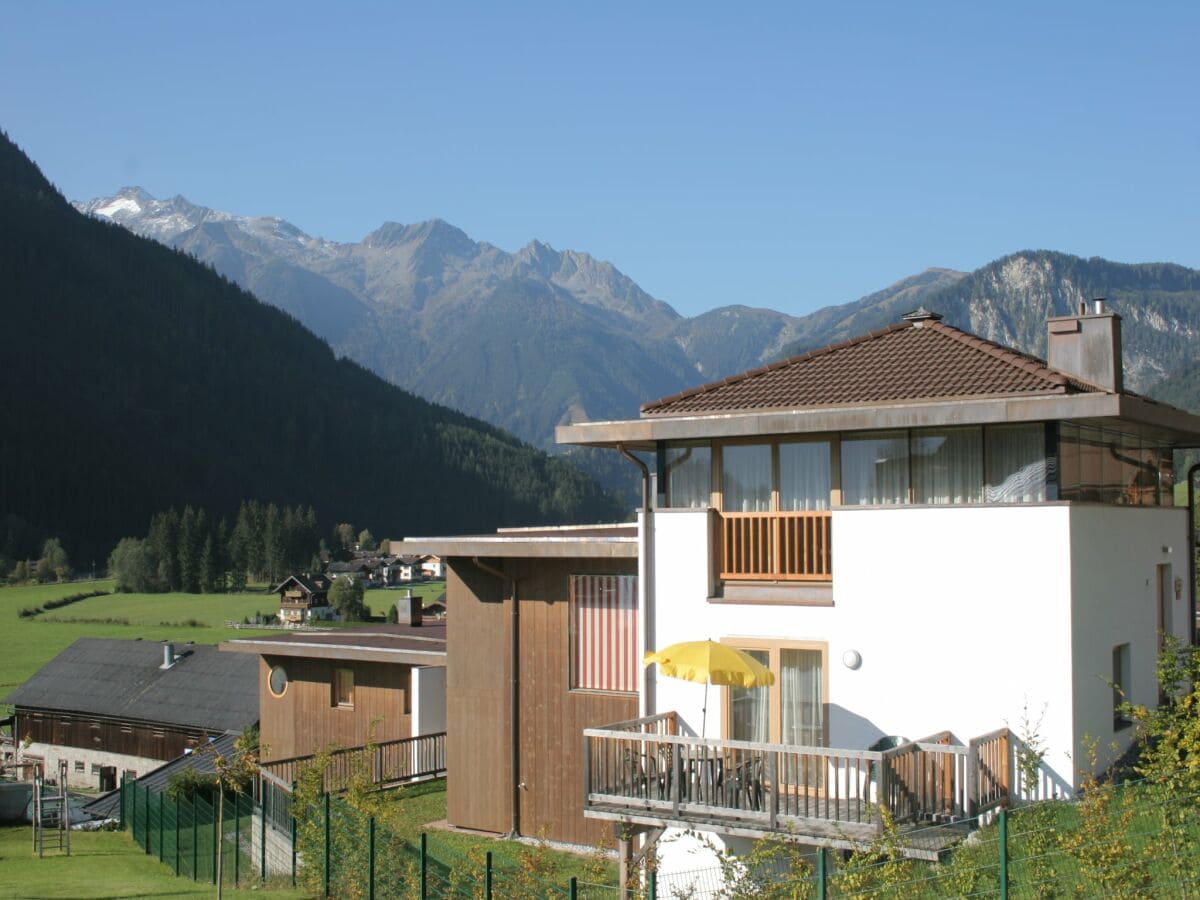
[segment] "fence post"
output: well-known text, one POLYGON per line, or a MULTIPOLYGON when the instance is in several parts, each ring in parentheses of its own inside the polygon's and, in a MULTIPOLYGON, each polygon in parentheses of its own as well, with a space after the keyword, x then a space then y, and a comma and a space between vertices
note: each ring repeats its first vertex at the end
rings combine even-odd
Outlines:
POLYGON ((160 861, 165 863, 165 836, 164 807, 164 799, 165 795, 159 792, 158 796, 159 800, 158 805, 159 827, 159 855, 160 861))
POLYGON ((421 900, 427 900, 428 893, 427 870, 427 834, 421 831, 420 840, 420 896, 421 900))
POLYGON ((492 851, 488 850, 485 855, 485 900, 492 900, 493 870, 493 858, 492 851))
POLYGON ((198 881, 198 828, 196 810, 196 801, 195 794, 193 794, 190 801, 192 820, 192 872, 193 882, 198 881))
POLYGON ((127 782, 124 774, 122 774, 120 788, 119 821, 119 829, 124 832, 126 823, 127 782))
POLYGON ((577 900, 577 877, 573 876, 570 879, 568 893, 570 900, 577 900))
POLYGON ((150 813, 150 792, 149 785, 146 785, 144 795, 145 799, 144 806, 144 827, 145 831, 144 836, 145 852, 148 856, 152 853, 151 844, 150 813))
MULTIPOLYGON (((217 823, 218 819, 218 810, 214 805, 212 821, 213 847, 212 874, 213 884, 217 885, 218 859, 218 855, 220 852, 220 846, 217 823)), ((214 796, 214 804, 220 804, 221 800, 219 793, 214 796)))
POLYGON ((368 896, 369 900, 374 900, 375 896, 375 860, 376 838, 376 822, 374 817, 369 817, 368 822, 368 896))
POLYGON ((1007 810, 1002 808, 999 814, 999 839, 998 846, 1000 858, 999 862, 1000 896, 1001 900, 1008 900, 1008 843, 1007 810))
POLYGON ((291 881, 293 888, 296 884, 297 854, 296 844, 297 834, 297 824, 294 815, 291 819, 290 831, 291 833, 291 881))
POLYGON ((648 900, 656 900, 657 896, 656 875, 656 871, 650 871, 648 879, 648 900))
POLYGON ((328 898, 330 889, 330 865, 331 861, 330 844, 330 795, 327 791, 324 795, 324 896, 328 898))
POLYGON ((239 862, 240 864, 240 801, 242 796, 240 792, 234 791, 234 822, 235 826, 234 831, 234 883, 235 887, 239 883, 240 879, 239 862))
POLYGON ((177 793, 174 800, 175 812, 174 810, 175 822, 175 873, 178 877, 180 870, 180 805, 179 796, 177 793))
POLYGON ((826 900, 827 896, 827 848, 822 846, 818 849, 817 862, 817 896, 818 900, 826 900))
POLYGON ((259 808, 260 828, 261 880, 265 881, 267 877, 266 848, 266 808, 260 798, 259 808))

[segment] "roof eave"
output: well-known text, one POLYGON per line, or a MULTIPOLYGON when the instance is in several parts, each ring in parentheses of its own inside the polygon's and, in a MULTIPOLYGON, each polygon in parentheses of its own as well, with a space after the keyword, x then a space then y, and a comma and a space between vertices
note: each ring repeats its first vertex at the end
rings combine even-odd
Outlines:
POLYGON ((398 543, 407 548, 422 548, 422 552, 432 553, 444 558, 586 558, 609 559, 618 558, 637 559, 638 542, 636 537, 538 537, 514 535, 442 537, 407 537, 398 543))
POLYGON ((801 409, 751 410, 688 416, 659 416, 628 420, 565 425, 556 428, 557 443, 604 447, 624 446, 630 449, 652 450, 656 441, 673 440, 736 438, 757 436, 858 431, 1065 420, 1122 419, 1158 433, 1162 439, 1180 446, 1200 446, 1200 417, 1132 394, 1094 393, 983 396, 912 402, 862 404, 801 409))

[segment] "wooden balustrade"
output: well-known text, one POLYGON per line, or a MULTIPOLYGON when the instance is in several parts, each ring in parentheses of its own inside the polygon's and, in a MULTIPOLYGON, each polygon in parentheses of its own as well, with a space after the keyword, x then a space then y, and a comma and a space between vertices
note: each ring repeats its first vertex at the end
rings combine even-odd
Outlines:
MULTIPOLYGON (((364 773, 375 785, 435 777, 446 772, 445 732, 432 734, 381 742, 377 744, 336 750, 329 754, 323 777, 324 790, 332 792, 343 790, 356 771, 364 773)), ((318 758, 315 754, 301 756, 261 763, 260 769, 265 781, 289 787, 298 780, 305 767, 318 758)))
POLYGON ((718 513, 721 533, 720 579, 727 580, 827 581, 831 580, 831 514, 827 511, 812 512, 718 513))
POLYGON ((880 752, 709 739, 678 734, 680 722, 672 713, 584 731, 584 811, 602 818, 734 828, 762 833, 789 831, 816 836, 869 838, 881 830, 880 806, 886 807, 897 824, 960 820, 1007 799, 1007 767, 1000 764, 1007 756, 1007 728, 962 746, 947 733, 880 752))

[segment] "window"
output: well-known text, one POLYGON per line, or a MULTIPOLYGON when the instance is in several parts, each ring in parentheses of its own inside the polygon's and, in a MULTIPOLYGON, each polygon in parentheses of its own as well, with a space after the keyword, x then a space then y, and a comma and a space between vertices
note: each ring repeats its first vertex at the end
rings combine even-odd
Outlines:
POLYGON ((333 672, 332 690, 333 694, 332 700, 335 707, 352 709, 354 705, 354 674, 352 669, 346 668, 335 668, 333 672))
POLYGON ((711 504, 711 494, 712 466, 710 445, 695 443, 666 446, 664 453, 664 466, 667 506, 671 508, 708 508, 711 504))
POLYGON ((761 512, 770 511, 772 507, 772 447, 768 444, 740 444, 725 446, 722 451, 722 470, 723 510, 729 512, 761 512))
POLYGON ((909 440, 906 432, 886 432, 843 438, 841 442, 841 469, 844 505, 890 505, 907 503, 909 498, 909 440))
POLYGON ((1060 427, 1059 451, 1061 478, 1061 497, 1065 499, 1118 504, 1147 505, 1173 505, 1172 449, 1133 434, 1064 422, 1060 427))
POLYGON ((983 472, 983 444, 981 428, 954 428, 918 431, 912 434, 910 451, 912 462, 913 498, 917 504, 957 504, 982 502, 984 495, 983 472))
POLYGON ((639 663, 637 656, 637 578, 633 575, 572 575, 570 579, 570 629, 571 689, 621 692, 636 692, 639 663))
POLYGON ((130 782, 134 782, 137 778, 137 772, 134 770, 124 770, 123 775, 124 780, 130 782))
POLYGON ((101 765, 98 763, 91 763, 91 775, 97 776, 101 774, 101 765))
POLYGON ((84 774, 86 770, 84 761, 76 760, 74 763, 74 772, 77 774, 84 774))
POLYGON ((779 508, 783 511, 810 511, 827 510, 830 504, 831 488, 831 455, 829 441, 809 441, 805 442, 787 442, 778 444, 778 472, 779 508))
POLYGON ((1130 646, 1127 642, 1113 647, 1112 653, 1113 730, 1121 730, 1133 724, 1122 708, 1123 704, 1130 698, 1130 646))
POLYGON ((271 668, 269 678, 268 685, 271 695, 277 698, 284 696, 288 685, 288 676, 285 668, 281 665, 276 665, 271 668))
POLYGON ((726 444, 721 448, 722 492, 721 509, 725 512, 810 511, 827 510, 830 504, 831 488, 830 442, 822 440, 807 441, 786 441, 754 444, 736 443, 726 444))
POLYGON ((993 426, 987 429, 988 484, 986 501, 996 503, 1021 502, 1040 502, 1046 499, 1047 470, 1044 426, 1038 424, 993 426))
POLYGON ((811 746, 825 746, 825 646, 821 644, 777 644, 767 641, 733 638, 724 641, 741 649, 772 670, 777 678, 773 688, 727 688, 726 733, 729 739, 811 746))

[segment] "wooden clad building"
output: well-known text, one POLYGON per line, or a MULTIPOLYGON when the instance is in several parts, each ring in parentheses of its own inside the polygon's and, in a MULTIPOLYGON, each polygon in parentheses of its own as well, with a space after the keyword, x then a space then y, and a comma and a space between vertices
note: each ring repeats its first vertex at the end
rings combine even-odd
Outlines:
POLYGON ((639 708, 635 685, 631 691, 627 672, 600 675, 604 681, 588 680, 580 670, 592 644, 603 639, 623 643, 627 664, 637 664, 638 635, 625 626, 636 623, 636 597, 637 547, 634 526, 605 526, 582 529, 513 530, 480 537, 412 539, 391 544, 440 555, 447 565, 448 641, 447 725, 448 819, 451 825, 501 833, 513 832, 567 842, 593 844, 612 832, 610 825, 583 817, 582 729, 635 717, 639 708), (626 598, 623 624, 598 607, 590 620, 580 615, 584 586, 626 598), (615 626, 613 631, 595 628, 597 623, 615 626))
POLYGON ((332 748, 347 748, 445 731, 445 626, 426 624, 422 625, 376 625, 351 630, 293 633, 229 641, 221 645, 222 651, 257 655, 258 693, 262 761, 270 762, 314 754, 332 748))
POLYGON ((80 638, 4 699, 15 706, 13 733, 21 762, 40 765, 46 774, 57 770, 57 761, 67 760, 72 783, 100 787, 103 769, 135 777, 208 742, 210 738, 255 725, 258 717, 255 687, 256 670, 252 661, 224 656, 211 646, 110 639, 80 638))

